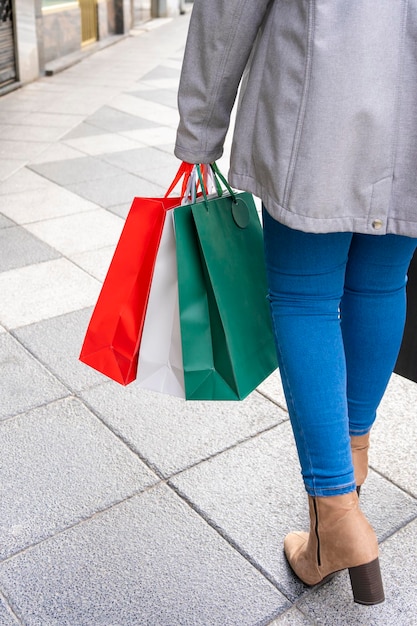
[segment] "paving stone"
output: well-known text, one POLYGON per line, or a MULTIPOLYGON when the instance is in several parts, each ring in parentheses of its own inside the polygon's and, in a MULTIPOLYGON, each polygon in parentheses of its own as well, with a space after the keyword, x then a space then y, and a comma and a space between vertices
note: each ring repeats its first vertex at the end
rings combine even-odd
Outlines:
POLYGON ((105 153, 109 153, 123 151, 136 148, 139 145, 138 142, 123 136, 115 134, 102 132, 104 133, 96 135, 93 137, 89 136, 72 139, 67 139, 65 143, 74 148, 89 155, 96 156, 105 153))
POLYGON ((417 587, 417 552, 415 539, 417 531, 417 520, 396 533, 381 546, 380 557, 386 599, 384 603, 369 607, 353 603, 348 574, 347 571, 340 573, 333 580, 302 599, 298 605, 300 609, 312 619, 315 624, 322 626, 345 626, 349 624, 366 624, 366 626, 378 626, 392 624, 400 626, 412 626, 416 625, 417 605, 417 597, 415 591, 417 587))
POLYGON ((26 626, 68 626, 136 626, 140 624, 167 626, 178 624, 185 626, 250 626, 267 624, 273 616, 288 607, 288 601, 258 572, 197 515, 165 486, 160 486, 115 507, 86 522, 32 548, 0 565, 0 585, 14 604, 17 614, 26 626))
POLYGON ((53 144, 43 151, 36 157, 31 160, 31 165, 38 163, 54 162, 59 161, 65 161, 69 159, 81 158, 85 156, 83 153, 73 148, 62 143, 53 144))
POLYGON ((104 106, 86 119, 88 124, 113 133, 142 128, 149 128, 157 125, 155 123, 135 115, 131 115, 115 109, 109 106, 104 106))
POLYGON ((16 160, 18 159, 10 159, 5 157, 0 159, 0 181, 5 181, 15 173, 19 171, 26 163, 26 159, 16 160))
POLYGON ((14 618, 11 612, 2 599, 0 594, 0 624, 3 626, 19 626, 19 622, 14 618))
MULTIPOLYGON (((76 254, 71 254, 70 257, 72 261, 101 282, 103 282, 106 275, 115 250, 115 245, 110 245, 99 249, 76 254)), ((112 209, 112 211, 117 215, 118 213, 112 209)))
MULTIPOLYGON (((289 598, 295 600, 303 591, 303 587, 290 572, 282 550, 282 543, 286 534, 293 530, 308 529, 307 500, 301 480, 298 461, 289 421, 263 434, 190 469, 171 479, 171 483, 217 527, 224 533, 272 577, 289 598)), ((380 541, 400 527, 417 516, 416 501, 402 492, 380 477, 371 472, 361 497, 364 511, 375 528, 380 541)))
POLYGON ((7 333, 1 333, 0 338, 0 420, 40 405, 68 395, 67 389, 61 384, 43 367, 14 339, 7 333))
POLYGON ((60 380, 73 391, 77 392, 81 390, 98 384, 106 380, 104 376, 79 361, 79 355, 85 334, 92 312, 92 308, 77 311, 23 327, 15 330, 14 334, 22 344, 60 380))
POLYGON ((31 191, 35 189, 44 188, 50 186, 50 182, 42 176, 32 171, 26 167, 22 167, 24 163, 21 163, 19 169, 0 185, 0 198, 14 193, 31 191))
POLYGON ((31 234, 24 228, 17 226, 0 229, 0 248, 2 252, 0 260, 0 272, 56 258, 60 256, 58 252, 31 234))
POLYGON ((268 626, 316 626, 316 622, 312 621, 296 608, 292 608, 284 613, 278 618, 268 624, 268 626))
POLYGON ((279 369, 276 369, 258 388, 259 392, 274 402, 285 410, 288 410, 287 407, 281 380, 279 369))
POLYGON ((75 139, 88 137, 100 135, 102 132, 102 130, 96 126, 92 125, 86 121, 83 121, 68 132, 62 139, 62 141, 66 141, 70 139, 75 139))
POLYGON ((3 229, 15 226, 15 223, 2 214, 0 214, 0 229, 3 229))
POLYGON ((177 94, 177 89, 153 89, 144 91, 130 92, 132 95, 154 102, 168 106, 176 110, 178 109, 177 94))
POLYGON ((67 187, 72 184, 84 181, 94 181, 102 178, 106 179, 120 175, 120 170, 93 157, 87 156, 76 159, 69 159, 65 161, 35 164, 31 164, 30 168, 34 171, 59 184, 67 187))
POLYGON ((123 175, 83 182, 67 186, 71 191, 103 207, 108 208, 114 205, 119 205, 123 203, 132 202, 133 198, 137 196, 148 197, 159 197, 165 194, 165 187, 157 185, 131 174, 123 174, 123 175))
POLYGON ((0 526, 0 560, 5 558, 113 505, 156 483, 158 479, 140 460, 76 399, 68 398, 48 405, 4 422, 0 426, 2 445, 2 460, 0 470, 0 483, 2 487, 2 520, 0 526))
POLYGON ((33 223, 26 226, 31 233, 68 257, 87 251, 98 249, 111 245, 115 247, 120 236, 123 226, 123 221, 117 216, 103 209, 96 210, 33 223))
POLYGON ((4 124, 0 124, 0 135, 4 140, 21 141, 35 141, 48 142, 57 141, 65 132, 62 128, 51 126, 46 126, 32 125, 29 119, 23 124, 18 125, 4 124))
POLYGON ((176 129, 178 125, 179 117, 178 111, 168 106, 154 102, 150 102, 145 99, 133 95, 129 94, 121 94, 112 100, 112 106, 116 109, 132 115, 137 115, 152 122, 176 129))
POLYGON ((21 191, 5 196, 0 196, 0 210, 6 215, 19 224, 28 224, 44 220, 87 211, 91 211, 97 209, 96 205, 61 187, 43 178, 44 183, 42 187, 37 189, 32 189, 29 194, 28 191, 21 191))
MULTIPOLYGON (((174 144, 176 137, 176 130, 173 128, 169 128, 161 126, 155 128, 124 131, 121 134, 138 142, 145 145, 161 148, 159 147, 165 145, 168 143, 174 144)), ((173 149, 171 153, 172 158, 175 159, 173 149)))
POLYGON ((156 80, 169 78, 170 80, 172 78, 178 81, 180 76, 180 70, 170 67, 164 65, 162 62, 160 65, 143 76, 141 77, 141 81, 145 82, 151 80, 153 81, 156 80))
POLYGON ((102 154, 100 158, 110 164, 129 172, 146 178, 146 173, 150 170, 155 170, 161 173, 167 169, 171 169, 174 173, 178 170, 180 163, 172 154, 169 155, 162 151, 152 147, 148 146, 140 148, 108 154, 102 154))
POLYGON ((242 402, 190 402, 140 389, 133 384, 126 388, 109 383, 84 391, 82 396, 97 414, 119 435, 166 477, 202 460, 280 422, 285 416, 282 412, 255 392, 242 402))
POLYGON ((28 161, 33 157, 34 157, 44 150, 48 146, 48 142, 34 141, 20 141, 0 139, 0 159, 8 159, 10 154, 12 154, 14 159, 20 161, 28 161))
POLYGON ((100 283, 66 259, 61 258, 0 273, 0 292, 3 296, 0 300, 0 323, 11 329, 22 326, 94 305, 97 299, 100 289, 100 283))
POLYGON ((371 439, 370 460, 371 466, 394 483, 417 498, 417 477, 416 464, 409 461, 415 457, 415 446, 417 439, 417 423, 415 416, 417 401, 417 385, 413 382, 394 374, 391 379, 388 389, 378 411, 378 416, 372 431, 371 439))

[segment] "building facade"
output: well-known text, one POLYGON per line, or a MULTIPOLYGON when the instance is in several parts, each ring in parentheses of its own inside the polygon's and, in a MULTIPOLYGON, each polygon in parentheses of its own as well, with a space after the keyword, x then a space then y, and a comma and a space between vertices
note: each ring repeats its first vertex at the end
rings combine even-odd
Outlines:
POLYGON ((69 65, 72 59, 111 37, 129 33, 130 29, 153 17, 165 17, 177 15, 182 9, 184 0, 0 0, 0 95, 22 84, 29 82, 50 71, 48 68, 69 65))

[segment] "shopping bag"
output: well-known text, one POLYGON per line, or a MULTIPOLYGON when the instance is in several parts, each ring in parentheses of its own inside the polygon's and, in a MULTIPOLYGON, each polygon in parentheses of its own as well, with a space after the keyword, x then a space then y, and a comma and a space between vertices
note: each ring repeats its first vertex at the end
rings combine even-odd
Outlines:
POLYGON ((146 313, 154 269, 167 212, 180 204, 181 198, 167 197, 179 181, 183 179, 182 195, 187 186, 193 166, 183 162, 165 197, 161 198, 135 198, 130 209, 122 232, 87 329, 80 356, 81 361, 125 386, 136 378, 139 349, 146 313))
POLYGON ((140 344, 136 383, 138 387, 183 398, 185 398, 185 391, 179 313, 178 290, 178 280, 176 256, 176 247, 172 211, 167 211, 154 269, 140 344))
POLYGON ((187 400, 240 400, 246 396, 278 367, 269 304, 267 298, 267 286, 264 262, 262 229, 252 196, 247 193, 234 193, 223 178, 229 192, 219 197, 206 197, 195 203, 174 209, 178 273, 179 304, 185 391, 187 400))

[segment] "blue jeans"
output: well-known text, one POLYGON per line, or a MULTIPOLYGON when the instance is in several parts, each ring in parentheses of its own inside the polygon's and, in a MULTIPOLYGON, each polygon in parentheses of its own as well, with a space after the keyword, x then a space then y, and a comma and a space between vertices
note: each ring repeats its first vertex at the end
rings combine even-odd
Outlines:
POLYGON ((264 241, 269 293, 280 371, 306 489, 311 496, 327 496, 345 494, 355 489, 350 443, 350 435, 362 435, 369 432, 396 361, 403 333, 406 305, 405 289, 407 269, 417 244, 417 239, 394 235, 380 236, 345 233, 312 234, 291 229, 277 222, 264 209, 264 241))

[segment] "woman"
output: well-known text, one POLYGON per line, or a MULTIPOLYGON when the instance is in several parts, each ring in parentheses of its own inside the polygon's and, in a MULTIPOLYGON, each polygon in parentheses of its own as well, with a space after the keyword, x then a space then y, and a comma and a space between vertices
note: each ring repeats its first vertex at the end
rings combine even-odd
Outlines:
POLYGON ((404 327, 406 271, 417 244, 417 201, 415 167, 417 156, 417 0, 364 0, 355 3, 342 0, 195 0, 179 91, 180 122, 175 152, 180 159, 193 163, 211 163, 221 156, 232 108, 240 84, 241 90, 234 135, 229 176, 232 186, 254 193, 263 200, 265 252, 271 305, 280 370, 309 503, 310 531, 289 533, 283 547, 292 569, 305 584, 314 585, 338 570, 349 568, 355 602, 374 604, 384 600, 375 534, 359 507, 357 491, 367 476, 369 433, 396 360, 404 327))

